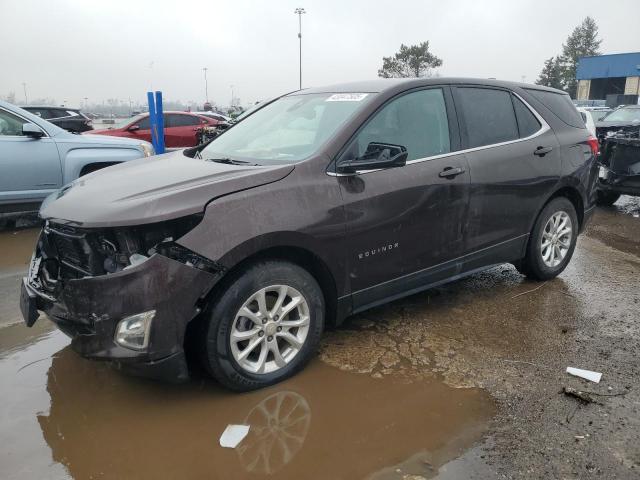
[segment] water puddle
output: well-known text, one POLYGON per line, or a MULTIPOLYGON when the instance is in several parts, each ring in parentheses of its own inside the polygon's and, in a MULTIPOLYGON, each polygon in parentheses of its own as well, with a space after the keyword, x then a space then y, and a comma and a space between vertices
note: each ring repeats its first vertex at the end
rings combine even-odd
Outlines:
POLYGON ((40 228, 30 228, 28 229, 22 229, 0 230, 0 251, 2 252, 0 256, 0 269, 5 270, 26 270, 37 240, 40 228))
POLYGON ((300 375, 275 387, 246 394, 228 393, 206 378, 178 387, 127 377, 102 364, 81 359, 68 346, 68 340, 58 331, 43 327, 38 333, 17 325, 0 330, 0 386, 0 478, 109 478, 316 479, 398 479, 409 473, 432 479, 443 466, 477 443, 485 432, 495 408, 490 396, 481 389, 454 389, 435 379, 406 380, 389 375, 379 378, 339 370, 316 359, 300 375), (218 439, 228 424, 250 424, 249 434, 236 449, 222 449, 218 439))

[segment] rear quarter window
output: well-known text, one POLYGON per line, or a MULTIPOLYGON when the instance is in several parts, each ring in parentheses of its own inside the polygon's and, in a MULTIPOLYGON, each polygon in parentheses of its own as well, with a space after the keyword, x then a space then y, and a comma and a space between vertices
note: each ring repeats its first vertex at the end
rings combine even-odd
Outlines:
POLYGON ((584 123, 579 113, 571 101, 569 95, 547 91, 532 89, 526 89, 530 94, 548 108, 555 116, 568 125, 578 128, 586 128, 584 123))
POLYGON ((513 103, 519 128, 520 138, 526 138, 536 133, 541 127, 540 123, 526 105, 515 96, 512 96, 513 103))

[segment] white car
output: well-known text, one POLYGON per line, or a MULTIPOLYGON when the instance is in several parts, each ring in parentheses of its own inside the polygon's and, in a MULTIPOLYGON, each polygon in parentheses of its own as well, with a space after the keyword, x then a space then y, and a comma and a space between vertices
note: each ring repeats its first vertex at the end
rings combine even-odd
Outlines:
POLYGON ((221 122, 229 123, 233 120, 231 118, 225 115, 221 114, 217 112, 209 111, 200 111, 196 112, 192 112, 198 115, 203 116, 217 120, 221 122))
POLYGON ((577 109, 584 121, 587 128, 592 135, 596 138, 596 130, 595 123, 594 119, 592 115, 592 111, 583 107, 577 107, 577 109))

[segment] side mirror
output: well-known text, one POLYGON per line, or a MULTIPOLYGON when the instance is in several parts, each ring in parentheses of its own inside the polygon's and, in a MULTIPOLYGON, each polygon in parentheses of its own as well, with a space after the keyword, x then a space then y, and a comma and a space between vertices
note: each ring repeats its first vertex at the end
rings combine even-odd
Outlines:
POLYGON ((41 128, 35 124, 31 123, 25 123, 22 127, 22 131, 23 135, 33 138, 38 139, 44 136, 45 132, 41 128))
POLYGON ((354 159, 341 162, 337 167, 338 173, 355 173, 358 171, 362 171, 400 167, 405 166, 408 157, 408 153, 405 146, 372 142, 368 144, 367 149, 363 155, 354 159))
POLYGON ((132 125, 126 129, 128 130, 126 131, 134 132, 140 130, 140 129, 139 125, 132 125))

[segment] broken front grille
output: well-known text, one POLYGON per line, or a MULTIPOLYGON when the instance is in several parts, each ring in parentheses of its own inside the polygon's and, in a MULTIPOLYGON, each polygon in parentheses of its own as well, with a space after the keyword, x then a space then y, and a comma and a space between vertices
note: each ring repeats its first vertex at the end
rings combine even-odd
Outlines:
POLYGON ((102 265, 103 261, 102 257, 96 250, 87 234, 79 231, 71 227, 63 226, 57 227, 49 226, 44 230, 56 251, 58 261, 64 269, 73 276, 78 276, 78 274, 91 276, 99 274, 103 271, 102 265))

